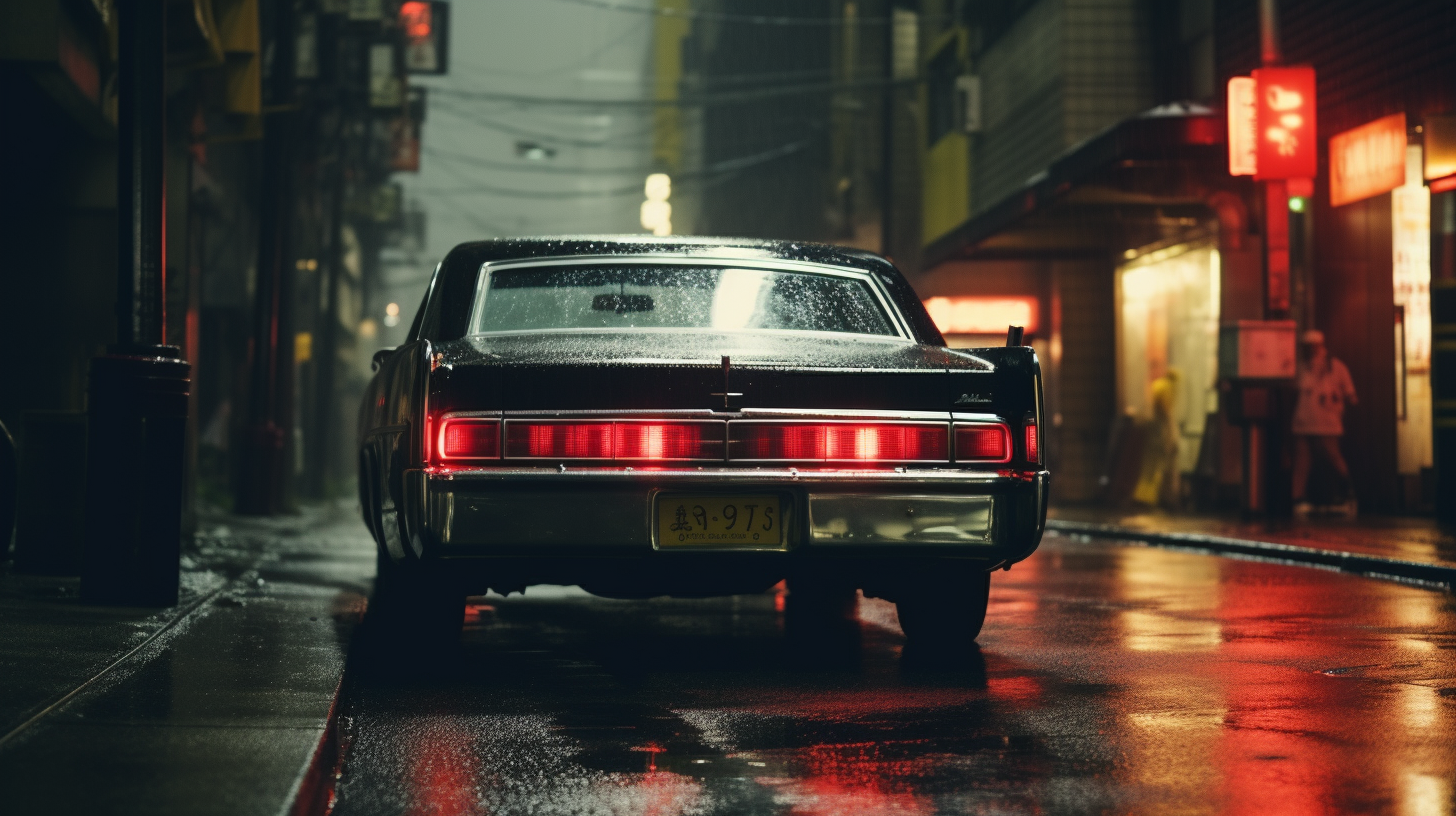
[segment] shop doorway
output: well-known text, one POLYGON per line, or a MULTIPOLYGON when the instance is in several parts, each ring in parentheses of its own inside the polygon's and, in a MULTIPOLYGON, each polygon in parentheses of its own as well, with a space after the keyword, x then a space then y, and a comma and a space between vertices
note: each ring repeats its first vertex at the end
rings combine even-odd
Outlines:
POLYGON ((1144 505, 1181 506, 1188 478, 1198 467, 1211 417, 1217 413, 1217 354, 1220 294, 1220 258, 1212 240, 1161 248, 1133 256, 1118 267, 1116 276, 1117 368, 1120 426, 1115 436, 1121 449, 1111 453, 1123 473, 1124 497, 1144 505))

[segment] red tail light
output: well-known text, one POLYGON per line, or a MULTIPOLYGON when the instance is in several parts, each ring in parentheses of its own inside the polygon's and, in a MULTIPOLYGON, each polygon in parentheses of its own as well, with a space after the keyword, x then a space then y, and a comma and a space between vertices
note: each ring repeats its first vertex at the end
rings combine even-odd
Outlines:
POLYGON ((613 458, 613 424, 608 422, 509 422, 506 433, 506 456, 510 458, 609 459, 613 458))
POLYGON ((1030 462, 1036 463, 1040 461, 1039 455, 1038 438, 1038 429, 1036 423, 1028 423, 1024 429, 1025 437, 1026 459, 1030 462))
POLYGON ((722 456, 722 423, 664 422, 633 422, 511 421, 506 424, 506 457, 511 458, 583 459, 611 460, 720 460, 722 456))
POLYGON ((1000 463, 1009 462, 1012 457, 1011 433, 1007 425, 987 423, 985 424, 959 424, 955 426, 956 456, 957 462, 977 462, 1000 463))
POLYGON ((500 425, 499 421, 468 418, 447 418, 441 424, 437 439, 437 453, 440 460, 500 458, 500 425))
POLYGON ((738 460, 833 461, 948 461, 947 429, 942 424, 865 424, 857 423, 791 424, 734 422, 730 426, 731 441, 730 458, 738 460))
POLYGON ((614 426, 616 459, 637 460, 689 460, 722 458, 722 423, 714 423, 710 425, 690 423, 644 423, 619 423, 614 426))

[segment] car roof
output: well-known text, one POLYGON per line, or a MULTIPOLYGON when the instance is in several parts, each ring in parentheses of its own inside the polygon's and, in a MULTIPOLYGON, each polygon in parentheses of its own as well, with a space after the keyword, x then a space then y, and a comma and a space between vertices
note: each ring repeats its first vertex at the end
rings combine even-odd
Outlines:
POLYGON ((463 263, 475 266, 486 262, 544 257, 626 255, 685 255, 717 260, 734 258, 792 260, 849 267, 873 271, 888 271, 894 268, 890 262, 878 255, 863 250, 811 242, 741 238, 686 236, 661 236, 629 235, 572 235, 515 237, 463 243, 455 247, 447 258, 447 263, 463 263))
POLYGON ((430 296, 429 302, 436 314, 426 322, 426 330, 420 335, 418 320, 410 335, 451 339, 462 336, 475 289, 476 276, 484 263, 541 258, 662 255, 675 261, 699 259, 712 262, 766 260, 797 261, 872 272, 883 283, 921 341, 943 346, 943 340, 908 282, 889 260, 864 250, 804 241, 688 236, 606 235, 562 235, 501 238, 459 244, 445 257, 431 290, 437 288, 443 297, 430 296))

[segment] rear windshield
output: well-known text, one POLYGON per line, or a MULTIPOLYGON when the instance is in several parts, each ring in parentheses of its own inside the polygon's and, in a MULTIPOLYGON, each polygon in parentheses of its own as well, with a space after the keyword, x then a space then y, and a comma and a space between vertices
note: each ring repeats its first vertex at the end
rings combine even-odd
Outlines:
POLYGON ((896 335, 893 325, 867 280, 806 272, 734 268, 657 266, 554 266, 490 270, 472 314, 471 333, 548 331, 555 330, 665 328, 719 330, 774 330, 896 335))

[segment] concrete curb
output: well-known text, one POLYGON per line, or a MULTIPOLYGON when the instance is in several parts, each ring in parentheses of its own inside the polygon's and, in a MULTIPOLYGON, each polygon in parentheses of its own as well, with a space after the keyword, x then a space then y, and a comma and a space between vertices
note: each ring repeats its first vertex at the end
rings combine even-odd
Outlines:
POLYGON ((1373 578, 1420 585, 1450 593, 1456 585, 1456 568, 1335 550, 1325 550, 1286 544, 1197 533, 1153 532, 1113 525, 1048 518, 1047 531, 1067 536, 1080 536, 1126 540, 1158 546, 1188 549, 1326 568, 1373 578))
POLYGON ((339 700, 343 682, 341 678, 335 689, 323 732, 307 765, 302 769, 294 786, 293 794, 280 812, 280 816, 323 816, 331 812, 335 803, 337 781, 342 771, 343 752, 339 734, 338 712, 339 700))

